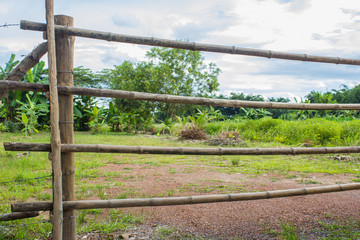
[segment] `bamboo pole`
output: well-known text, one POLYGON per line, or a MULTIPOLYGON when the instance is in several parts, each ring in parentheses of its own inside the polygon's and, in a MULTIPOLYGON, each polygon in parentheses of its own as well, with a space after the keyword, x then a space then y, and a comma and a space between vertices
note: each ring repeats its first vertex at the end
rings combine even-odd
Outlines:
POLYGON ((48 49, 49 80, 50 100, 50 108, 51 130, 51 150, 50 159, 52 160, 53 180, 53 228, 52 235, 53 239, 58 240, 63 239, 63 214, 62 191, 62 180, 61 157, 61 144, 60 140, 59 117, 59 103, 57 87, 57 74, 55 41, 54 18, 54 4, 53 0, 46 0, 46 15, 47 27, 48 49))
MULTIPOLYGON (((7 76, 4 80, 17 81, 18 81, 33 67, 39 62, 42 56, 46 53, 48 49, 47 42, 44 42, 39 45, 22 60, 7 76)), ((0 88, 0 99, 7 95, 8 91, 4 90, 5 89, 0 88)))
MULTIPOLYGON (((72 152, 85 152, 108 153, 119 153, 142 154, 158 154, 181 155, 293 155, 316 154, 329 154, 352 153, 360 153, 360 146, 342 147, 326 147, 304 148, 229 148, 201 148, 179 147, 167 147, 145 146, 129 146, 113 145, 91 144, 61 144, 61 150, 63 153, 72 152)), ((46 152, 50 150, 50 145, 45 143, 26 143, 4 142, 4 147, 6 151, 31 151, 46 152)))
MULTIPOLYGON (((56 32, 56 46, 58 86, 61 87, 73 87, 73 75, 74 49, 74 45, 75 37, 69 35, 63 32, 56 32)), ((73 117, 73 96, 66 94, 66 95, 59 93, 59 109, 60 117, 59 121, 60 127, 60 136, 62 144, 74 144, 73 117)), ((71 201, 75 200, 75 171, 74 152, 63 152, 61 156, 61 165, 63 174, 62 178, 63 188, 63 201, 71 201)), ((69 209, 64 211, 63 232, 63 238, 69 240, 76 240, 76 218, 74 210, 69 209)), ((72 17, 63 15, 55 15, 55 24, 62 25, 65 27, 72 27, 74 24, 74 20, 72 17)))
POLYGON ((4 214, 0 215, 0 221, 10 221, 19 219, 30 218, 34 217, 39 216, 39 212, 37 211, 31 211, 27 212, 16 212, 4 214))
MULTIPOLYGON (((72 201, 64 201, 64 209, 85 209, 108 208, 146 207, 179 205, 197 204, 221 202, 242 201, 267 199, 289 197, 297 196, 318 194, 334 192, 356 190, 360 190, 360 183, 351 183, 347 184, 342 184, 307 188, 295 189, 278 190, 261 192, 245 193, 221 194, 211 195, 188 196, 180 197, 154 198, 123 199, 109 200, 94 200, 72 201)), ((19 212, 26 211, 35 211, 33 210, 42 211, 51 210, 52 206, 51 202, 33 202, 29 203, 15 203, 11 205, 11 210, 19 212)))
MULTIPOLYGON (((306 103, 287 103, 269 102, 249 101, 235 100, 219 99, 195 97, 181 96, 161 94, 148 93, 117 90, 97 89, 78 87, 64 87, 58 86, 58 90, 59 94, 85 95, 86 96, 103 97, 138 100, 153 101, 168 103, 193 104, 196 105, 205 105, 222 107, 249 108, 285 109, 308 110, 360 110, 360 104, 328 104, 306 103)), ((9 90, 15 89, 20 90, 47 92, 49 87, 45 84, 30 83, 22 82, 0 81, 0 87, 9 90)))
MULTIPOLYGON (((118 42, 127 43, 155 46, 177 48, 190 50, 232 54, 254 56, 258 57, 273 58, 291 60, 317 62, 353 65, 360 65, 360 59, 350 59, 335 57, 330 57, 316 56, 304 54, 289 53, 267 50, 261 50, 231 46, 226 46, 211 44, 207 44, 164 39, 149 37, 145 37, 135 36, 106 32, 83 29, 71 27, 55 26, 56 31, 75 36, 96 39, 118 42)), ((40 23, 23 20, 21 19, 20 28, 25 30, 44 31, 45 27, 44 24, 40 23)))

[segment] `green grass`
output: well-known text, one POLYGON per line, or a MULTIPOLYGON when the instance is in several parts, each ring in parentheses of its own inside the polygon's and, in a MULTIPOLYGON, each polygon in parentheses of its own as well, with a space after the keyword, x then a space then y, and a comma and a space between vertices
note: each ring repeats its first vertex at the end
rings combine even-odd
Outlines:
MULTIPOLYGON (((75 153, 76 181, 76 199, 86 199, 93 197, 100 199, 108 199, 107 191, 114 186, 121 187, 121 191, 115 197, 121 199, 144 196, 126 185, 126 181, 140 185, 144 180, 143 176, 132 176, 136 165, 152 167, 166 166, 168 172, 175 177, 179 174, 191 173, 204 166, 210 171, 225 172, 230 174, 239 173, 255 176, 265 173, 276 173, 281 175, 285 178, 293 179, 308 173, 349 174, 354 176, 354 181, 359 181, 360 176, 359 172, 360 166, 359 161, 338 161, 321 155, 283 156, 202 156, 149 155, 82 153, 75 153), (110 164, 120 165, 122 171, 114 171, 104 168, 110 164), (173 165, 183 165, 182 171, 173 165), (132 164, 122 168, 122 164, 132 164), (102 179, 104 183, 98 183, 98 179, 102 179), (116 179, 115 186, 112 179, 116 179)), ((19 182, 0 183, 0 214, 10 212, 9 203, 31 201, 48 201, 52 199, 51 188, 51 178, 25 180, 30 178, 45 177, 51 175, 51 164, 46 153, 33 152, 23 155, 16 152, 5 152, 2 146, 0 146, 0 178, 2 182, 13 181, 19 182)), ((146 137, 139 135, 108 133, 94 135, 90 133, 75 132, 75 143, 96 144, 162 146, 193 147, 211 147, 205 144, 198 142, 177 141, 163 136, 157 137, 146 137)), ((92 210, 79 211, 78 218, 78 231, 82 232, 98 230, 104 233, 125 230, 128 226, 142 222, 140 217, 118 212, 99 218, 100 213, 92 210)), ((33 219, 19 220, 12 222, 0 222, 0 240, 2 235, 6 234, 15 239, 47 239, 52 226, 48 223, 36 223, 48 218, 47 214, 33 219), (5 233, 1 226, 16 225, 18 224, 31 224, 26 226, 8 227, 10 233, 5 233)), ((227 184, 214 180, 202 180, 209 182, 208 187, 198 183, 186 184, 176 189, 165 189, 161 196, 172 196, 180 194, 184 191, 191 191, 203 193, 219 192, 224 193, 245 191, 244 186, 227 184)), ((48 143, 50 139, 49 132, 42 132, 31 137, 25 137, 21 134, 15 133, 1 133, 0 141, 48 143)), ((247 147, 281 147, 288 146, 280 141, 271 141, 270 134, 265 142, 247 141, 247 147)), ((271 128, 280 128, 270 120, 264 120, 255 129, 261 131, 267 131, 272 132, 271 128)), ((350 130, 345 128, 350 126, 357 127, 356 121, 343 126, 339 133, 348 131, 347 136, 351 135, 350 130)), ((318 183, 311 180, 303 180, 303 184, 313 184, 318 183)), ((159 235, 166 237, 168 234, 160 231, 159 235)), ((345 142, 340 141, 339 145, 345 142)))
POLYGON ((311 119, 300 121, 292 121, 268 118, 256 120, 242 120, 238 121, 232 120, 228 120, 220 122, 214 122, 208 123, 205 127, 206 132, 213 135, 218 134, 224 131, 238 131, 243 139, 252 141, 271 142, 277 142, 292 145, 300 145, 304 143, 307 143, 313 146, 331 146, 342 145, 347 146, 354 145, 358 145, 360 141, 359 133, 360 131, 360 120, 356 120, 340 122, 328 120, 320 118, 311 119))
POLYGON ((328 223, 321 221, 317 221, 321 224, 321 229, 314 231, 319 235, 319 239, 333 240, 348 239, 360 239, 360 220, 355 221, 353 220, 349 220, 347 221, 337 221, 329 223, 328 223))

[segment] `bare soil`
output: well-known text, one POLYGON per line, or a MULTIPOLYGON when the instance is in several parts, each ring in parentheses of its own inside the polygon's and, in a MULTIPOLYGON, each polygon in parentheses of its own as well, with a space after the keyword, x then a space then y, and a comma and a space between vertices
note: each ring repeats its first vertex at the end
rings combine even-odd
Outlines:
MULTIPOLYGON (((173 239, 185 239, 176 237, 190 234, 192 239, 202 237, 208 239, 278 239, 273 233, 281 230, 280 223, 292 223, 297 226, 306 239, 318 239, 321 233, 317 230, 320 226, 318 220, 325 222, 356 220, 360 220, 360 191, 342 192, 264 200, 179 206, 151 207, 125 209, 124 211, 135 214, 144 214, 146 219, 144 224, 119 235, 123 239, 157 239, 155 230, 164 226, 173 228, 177 231, 173 239)), ((277 173, 254 175, 221 172, 218 167, 214 167, 202 165, 180 165, 174 164, 162 166, 157 166, 149 164, 108 164, 102 168, 102 172, 122 172, 121 176, 111 179, 125 184, 105 190, 107 198, 115 198, 122 194, 128 194, 127 198, 138 197, 157 197, 180 196, 240 192, 265 191, 270 190, 308 187, 352 182, 353 175, 332 175, 319 173, 303 175, 296 173, 289 173, 285 175, 277 173)), ((98 177, 95 181, 99 183, 104 183, 110 180, 98 177)), ((94 236, 88 235, 88 237, 83 236, 78 239, 99 239, 94 236)), ((173 238, 169 236, 163 239, 173 238)))

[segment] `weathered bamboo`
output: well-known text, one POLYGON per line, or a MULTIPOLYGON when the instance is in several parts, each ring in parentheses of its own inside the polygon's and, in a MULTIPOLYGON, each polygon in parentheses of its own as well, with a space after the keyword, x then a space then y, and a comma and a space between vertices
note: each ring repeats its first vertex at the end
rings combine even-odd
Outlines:
MULTIPOLYGON (((191 104, 198 105, 205 105, 222 107, 249 108, 287 109, 308 110, 360 110, 360 104, 332 104, 300 103, 287 103, 269 102, 249 101, 235 100, 217 99, 196 97, 192 97, 171 95, 126 91, 117 90, 97 89, 77 87, 64 87, 58 86, 58 90, 59 94, 85 95, 85 96, 104 97, 126 99, 138 100, 155 101, 169 103, 191 104)), ((20 90, 44 92, 48 92, 48 85, 43 84, 20 82, 4 81, 0 81, 0 87, 9 90, 15 89, 20 90)))
MULTIPOLYGON (((63 204, 64 209, 84 209, 107 208, 118 208, 156 206, 184 205, 191 204, 197 204, 221 202, 242 201, 278 198, 318 194, 334 192, 356 190, 360 189, 360 183, 352 183, 348 184, 343 184, 306 188, 296 189, 278 190, 261 192, 245 193, 222 194, 212 195, 203 195, 179 197, 157 198, 127 199, 105 200, 94 200, 72 201, 65 201, 63 204)), ((15 203, 11 205, 11 210, 19 212, 26 211, 44 211, 52 209, 52 202, 33 202, 31 203, 15 203)))
MULTIPOLYGON (((164 39, 149 37, 145 37, 135 36, 105 32, 69 27, 59 26, 55 26, 56 31, 75 36, 89 38, 118 42, 165 47, 178 48, 196 51, 201 51, 222 53, 270 58, 303 61, 318 62, 339 64, 360 65, 360 59, 351 59, 335 57, 327 57, 302 54, 289 53, 267 50, 261 50, 237 47, 235 46, 226 46, 211 44, 207 44, 164 39)), ((20 28, 25 30, 44 31, 46 25, 40 23, 22 20, 20 24, 20 28)))
MULTIPOLYGON (((33 67, 39 62, 42 56, 46 53, 48 49, 47 42, 44 42, 39 45, 22 60, 7 76, 4 80, 17 81, 18 81, 33 67)), ((7 95, 8 91, 4 90, 5 89, 0 88, 0 99, 7 95)))
MULTIPOLYGON (((65 87, 73 87, 73 77, 74 45, 75 37, 69 35, 63 32, 56 32, 56 46, 58 86, 65 87)), ((59 121, 60 127, 60 133, 61 143, 70 144, 74 144, 73 117, 73 95, 64 95, 60 93, 59 96, 59 109, 60 117, 59 121)), ((75 168, 74 153, 70 152, 63 152, 61 155, 61 165, 63 174, 62 178, 63 188, 63 201, 71 201, 75 200, 75 168)), ((64 211, 63 232, 63 239, 76 240, 76 218, 74 210, 69 209, 64 211)), ((62 25, 66 27, 72 27, 74 24, 74 20, 72 17, 63 15, 55 15, 55 24, 62 25)))
MULTIPOLYGON (((112 145, 90 144, 61 144, 61 150, 63 153, 70 152, 85 152, 108 153, 119 153, 142 154, 159 154, 182 155, 293 155, 316 154, 329 154, 352 153, 360 153, 360 146, 342 147, 327 147, 305 148, 230 148, 201 148, 179 147, 167 147, 145 146, 130 146, 112 145)), ((50 145, 45 143, 26 143, 4 142, 4 147, 6 151, 32 151, 45 152, 50 151, 50 145)))
POLYGON ((60 140, 59 117, 59 102, 57 86, 57 75, 56 52, 55 41, 54 18, 54 4, 53 0, 46 0, 46 15, 47 27, 48 49, 49 80, 50 100, 50 109, 51 131, 51 150, 50 159, 52 160, 53 182, 53 222, 52 239, 59 240, 63 239, 63 213, 62 190, 62 180, 61 157, 61 144, 60 140))
POLYGON ((0 221, 10 221, 19 219, 30 218, 34 217, 39 216, 39 212, 37 211, 31 211, 27 212, 16 212, 4 214, 0 215, 0 221))

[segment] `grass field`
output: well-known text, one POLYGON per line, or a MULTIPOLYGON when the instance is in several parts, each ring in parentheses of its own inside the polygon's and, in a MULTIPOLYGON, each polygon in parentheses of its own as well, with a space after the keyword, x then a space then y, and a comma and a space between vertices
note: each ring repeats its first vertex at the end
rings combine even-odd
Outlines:
MULTIPOLYGON (((240 158, 235 156, 200 156, 146 155, 116 154, 79 153, 75 154, 76 164, 76 199, 94 199, 146 197, 178 196, 187 191, 198 193, 212 193, 247 192, 247 188, 243 186, 227 185, 216 179, 208 180, 209 186, 204 188, 204 184, 191 183, 171 189, 167 189, 153 194, 141 192, 131 187, 131 183, 135 182, 141 185, 143 176, 137 176, 129 174, 138 166, 145 166, 162 168, 166 167, 169 174, 175 175, 180 172, 176 166, 181 166, 182 172, 193 171, 201 167, 220 173, 239 174, 255 178, 260 175, 277 174, 270 180, 285 179, 295 179, 304 184, 318 184, 315 180, 307 179, 306 175, 311 173, 332 175, 345 174, 353 181, 360 182, 360 166, 359 157, 354 154, 351 161, 340 161, 328 156, 320 155, 298 156, 244 156, 240 158), (116 187, 122 190, 115 195, 109 194, 107 190, 116 187), (124 165, 121 171, 112 171, 110 166, 124 165)), ((48 201, 52 200, 51 185, 51 164, 48 159, 48 153, 31 153, 5 152, 1 145, 0 150, 0 213, 10 213, 10 202, 48 201)), ((77 225, 78 232, 89 232, 97 230, 103 233, 108 233, 124 230, 128 227, 143 222, 146 216, 139 214, 134 214, 117 210, 83 210, 78 212, 77 225)), ((94 135, 90 133, 75 132, 75 142, 93 144, 97 143, 121 145, 172 146, 193 147, 211 147, 204 143, 198 142, 180 141, 174 138, 113 133, 106 133, 94 135)), ((0 239, 47 239, 51 230, 50 223, 40 222, 48 219, 48 214, 44 213, 38 218, 5 222, 0 222, 0 239)), ((346 236, 338 239, 352 239, 356 236, 358 237, 359 222, 323 224, 323 231, 327 231, 329 236, 346 236)), ((50 139, 49 132, 42 132, 31 137, 25 137, 21 134, 7 133, 1 133, 0 142, 41 142, 48 143, 50 139)), ((286 237, 289 232, 301 237, 290 223, 282 223, 282 231, 269 231, 269 235, 274 234, 280 238, 289 239, 300 239, 298 238, 286 237)), ((284 147, 283 143, 272 141, 265 142, 247 141, 247 147, 284 147)))

